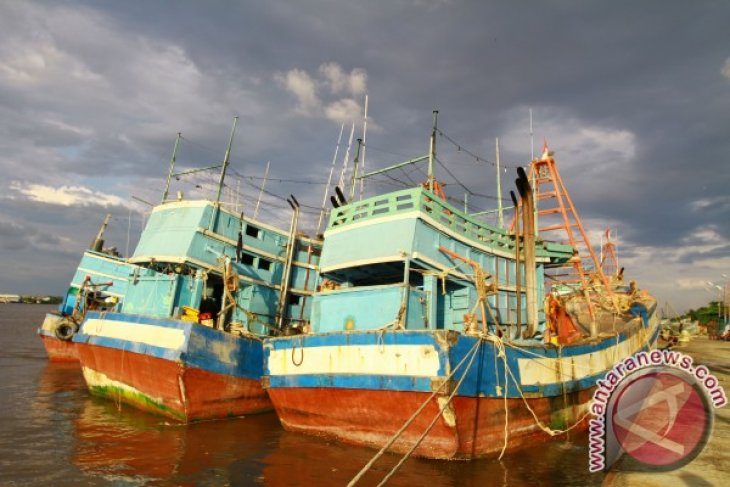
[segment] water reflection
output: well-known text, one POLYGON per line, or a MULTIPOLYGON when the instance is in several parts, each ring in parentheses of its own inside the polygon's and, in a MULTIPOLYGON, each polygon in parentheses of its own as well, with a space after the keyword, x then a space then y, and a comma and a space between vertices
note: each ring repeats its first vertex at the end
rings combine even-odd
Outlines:
MULTIPOLYGON (((68 453, 68 458, 45 459, 44 469, 52 468, 51 461, 58 462, 57 471, 47 479, 58 480, 61 470, 70 483, 129 485, 345 485, 376 452, 370 449, 349 446, 319 438, 284 431, 274 414, 182 425, 109 401, 88 396, 78 364, 51 364, 42 369, 36 400, 32 404, 33 417, 41 418, 39 425, 51 426, 49 436, 68 453)), ((387 485, 399 486, 426 485, 430 487, 460 485, 497 485, 510 486, 533 485, 600 485, 603 474, 589 475, 586 465, 587 437, 577 434, 569 441, 553 441, 508 456, 501 463, 494 459, 468 462, 409 459, 387 485)), ((397 455, 384 455, 358 485, 376 485, 401 458, 397 455)))
MULTIPOLYGON (((74 436, 76 445, 73 462, 85 472, 103 476, 108 479, 144 482, 148 484, 197 484, 214 471, 219 480, 225 480, 229 465, 243 458, 255 458, 260 455, 271 436, 279 427, 276 415, 270 414, 252 418, 238 418, 185 425, 170 423, 160 418, 100 399, 88 398, 75 422, 74 436)), ((250 473, 255 477, 260 477, 260 471, 250 473)))

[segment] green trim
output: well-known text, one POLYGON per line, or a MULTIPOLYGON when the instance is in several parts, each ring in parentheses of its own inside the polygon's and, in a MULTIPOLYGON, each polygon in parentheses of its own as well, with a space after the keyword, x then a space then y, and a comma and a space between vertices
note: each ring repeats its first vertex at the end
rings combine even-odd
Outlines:
POLYGON ((187 420, 186 415, 167 406, 139 392, 133 392, 117 386, 109 385, 103 386, 90 386, 89 390, 92 394, 109 399, 113 401, 120 401, 136 406, 141 406, 145 410, 184 422, 187 420))

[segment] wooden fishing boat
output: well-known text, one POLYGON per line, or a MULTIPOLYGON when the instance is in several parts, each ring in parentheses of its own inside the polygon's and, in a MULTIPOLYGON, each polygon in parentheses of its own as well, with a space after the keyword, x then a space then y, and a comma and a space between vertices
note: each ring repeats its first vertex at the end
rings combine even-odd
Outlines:
MULTIPOLYGON (((605 276, 594 256, 591 268, 579 253, 574 236, 559 242, 536 236, 534 189, 548 178, 560 184, 552 156, 547 152, 531 165, 532 182, 522 170, 519 180, 520 201, 513 195, 518 210, 512 230, 487 224, 448 203, 432 173, 437 129, 435 115, 429 155, 393 166, 429 161, 429 180, 425 185, 348 203, 342 200, 330 216, 320 263, 323 282, 314 297, 310 332, 296 336, 267 338, 264 345, 265 368, 263 381, 283 426, 288 430, 325 436, 347 443, 404 452, 435 459, 470 459, 516 449, 587 425, 586 416, 596 381, 620 359, 654 345, 658 331, 654 298, 634 285, 625 286, 618 276, 605 276), (561 269, 573 270, 575 280, 547 281, 547 276, 561 269)), ((538 209, 539 215, 561 212, 561 221, 577 212, 563 200, 556 211, 544 206, 538 209)))
POLYGON ((292 197, 293 215, 289 231, 281 230, 225 208, 220 200, 235 124, 221 172, 216 200, 167 200, 169 182, 173 175, 174 150, 162 203, 153 208, 136 249, 128 261, 135 265, 135 272, 130 278, 123 304, 114 312, 88 312, 73 341, 77 348, 85 379, 91 393, 184 422, 241 415, 270 410, 271 404, 260 382, 263 366, 262 338, 306 325, 311 302, 310 296, 318 275, 318 257, 322 243, 298 234, 299 206, 292 197))

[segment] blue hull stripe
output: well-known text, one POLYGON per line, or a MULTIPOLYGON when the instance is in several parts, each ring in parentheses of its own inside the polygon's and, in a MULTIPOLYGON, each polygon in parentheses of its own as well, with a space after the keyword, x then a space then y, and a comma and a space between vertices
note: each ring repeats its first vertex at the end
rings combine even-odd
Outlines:
MULTIPOLYGON (((429 378, 406 376, 322 374, 302 375, 269 375, 269 369, 265 370, 270 388, 303 387, 319 387, 430 392, 432 379, 444 379, 447 375, 444 371, 447 365, 454 368, 469 353, 478 338, 459 334, 457 342, 448 348, 448 357, 440 350, 433 332, 405 332, 371 333, 354 332, 269 339, 265 341, 264 353, 267 360, 271 350, 283 350, 295 348, 315 348, 319 346, 394 344, 429 344, 438 346, 441 366, 437 377, 429 378)), ((502 359, 497 357, 498 351, 491 342, 483 342, 471 368, 467 372, 459 391, 460 396, 502 398, 505 390, 504 378, 505 371, 502 359)), ((602 371, 594 375, 560 383, 521 386, 522 392, 543 397, 553 397, 590 388, 608 371, 602 371)), ((519 359, 538 359, 535 354, 550 358, 558 358, 558 351, 553 347, 534 346, 521 349, 506 347, 507 360, 512 374, 520 383, 519 359)), ((574 356, 597 352, 628 339, 623 333, 619 338, 609 338, 597 344, 583 344, 571 347, 563 347, 561 356, 564 360, 574 356)), ((508 375, 506 391, 508 398, 520 398, 520 392, 508 375)), ((647 344, 655 344, 659 331, 657 326, 647 344)), ((463 374, 461 369, 451 379, 454 384, 463 378, 463 374)), ((650 345, 645 345, 643 350, 648 350, 650 345)))
POLYGON ((109 348, 146 355, 160 359, 179 362, 183 366, 195 368, 222 375, 256 380, 260 380, 263 372, 263 350, 261 341, 243 336, 238 336, 203 326, 177 320, 148 318, 143 316, 114 313, 89 313, 86 317, 129 323, 146 324, 184 330, 185 340, 180 349, 171 349, 123 339, 88 335, 84 333, 83 324, 81 329, 73 338, 74 342, 109 348))
POLYGON ((347 389, 382 390, 421 392, 432 392, 430 378, 416 378, 408 376, 349 375, 348 375, 306 375, 274 376, 270 377, 269 388, 289 388, 293 387, 314 388, 338 388, 347 389))

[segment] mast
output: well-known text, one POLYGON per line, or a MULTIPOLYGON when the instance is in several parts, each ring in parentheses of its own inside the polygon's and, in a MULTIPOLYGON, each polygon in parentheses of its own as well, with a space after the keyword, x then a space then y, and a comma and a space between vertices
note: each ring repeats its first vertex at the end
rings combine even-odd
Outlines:
POLYGON ((534 148, 533 124, 532 109, 530 107, 529 112, 529 132, 530 136, 531 154, 531 161, 535 159, 534 148))
POLYGON ((253 218, 256 219, 266 183, 268 177, 270 165, 270 161, 267 161, 267 163, 264 176, 255 208, 253 218))
POLYGON ((438 110, 433 110, 433 116, 432 131, 430 140, 430 144, 428 164, 428 186, 430 191, 433 191, 434 187, 434 176, 433 165, 435 157, 437 124, 438 110))
POLYGON ((163 193, 162 199, 161 203, 164 203, 167 199, 168 194, 171 180, 173 174, 174 166, 176 159, 176 153, 181 136, 181 132, 178 132, 175 142, 172 155, 170 160, 170 164, 165 189, 163 193))
POLYGON ((355 125, 356 124, 352 123, 351 130, 349 137, 347 149, 343 161, 343 165, 339 180, 338 187, 343 188, 345 184, 345 174, 346 174, 349 156, 350 151, 354 134, 355 125))
POLYGON ((350 201, 354 201, 355 190, 357 179, 358 168, 360 152, 363 143, 363 139, 359 138, 357 140, 358 144, 355 156, 353 163, 353 167, 351 179, 350 201))
POLYGON ((323 201, 316 230, 316 234, 319 234, 320 229, 322 221, 324 216, 327 199, 329 188, 331 184, 334 171, 336 164, 337 157, 341 142, 344 128, 344 123, 342 123, 337 143, 333 157, 330 171, 327 184, 324 191, 323 201))
POLYGON ((496 161, 496 172, 497 192, 498 214, 498 225, 501 229, 504 227, 503 214, 502 193, 501 188, 500 156, 499 147, 499 139, 497 138, 495 139, 496 161))
MULTIPOLYGON (((366 145, 367 126, 368 114, 368 96, 366 93, 365 100, 364 115, 363 126, 362 149, 361 168, 361 172, 364 173, 365 171, 366 145)), ((363 198, 364 192, 364 179, 360 179, 360 200, 364 199, 363 198)))
POLYGON ((216 198, 216 203, 219 203, 223 187, 227 168, 229 164, 231 149, 235 133, 237 122, 239 117, 235 115, 233 124, 230 135, 229 141, 222 165, 221 172, 216 198))

